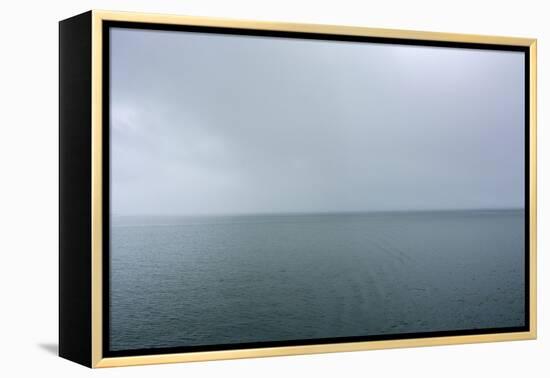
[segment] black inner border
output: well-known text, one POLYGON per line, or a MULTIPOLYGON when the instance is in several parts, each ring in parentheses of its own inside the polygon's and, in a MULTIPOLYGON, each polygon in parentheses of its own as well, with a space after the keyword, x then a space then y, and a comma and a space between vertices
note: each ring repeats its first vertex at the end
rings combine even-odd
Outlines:
POLYGON ((277 347, 350 342, 390 340, 504 333, 530 331, 530 273, 529 269, 530 233, 530 203, 529 199, 530 187, 530 69, 529 47, 492 44, 416 40, 397 38, 356 36, 315 33, 259 30, 250 29, 145 23, 118 21, 102 21, 103 44, 102 48, 103 84, 102 102, 103 146, 102 166, 103 170, 103 262, 103 357, 115 357, 162 354, 207 351, 270 347, 277 347), (423 46, 465 48, 485 50, 516 51, 524 53, 525 75, 525 139, 525 168, 525 273, 525 325, 521 327, 494 328, 394 334, 297 340, 275 341, 161 348, 149 348, 111 351, 110 345, 110 176, 110 29, 114 27, 133 29, 191 32, 265 37, 291 38, 315 40, 356 42, 423 46))

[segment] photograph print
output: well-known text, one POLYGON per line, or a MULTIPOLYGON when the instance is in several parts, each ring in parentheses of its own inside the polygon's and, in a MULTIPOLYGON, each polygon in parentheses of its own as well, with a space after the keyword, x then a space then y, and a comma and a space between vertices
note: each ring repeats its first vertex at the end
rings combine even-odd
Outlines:
POLYGON ((298 345, 519 331, 528 329, 526 260, 528 248, 526 146, 526 55, 523 50, 460 44, 336 38, 279 32, 222 32, 205 28, 151 28, 113 23, 108 29, 108 90, 108 217, 106 350, 106 356, 298 345))

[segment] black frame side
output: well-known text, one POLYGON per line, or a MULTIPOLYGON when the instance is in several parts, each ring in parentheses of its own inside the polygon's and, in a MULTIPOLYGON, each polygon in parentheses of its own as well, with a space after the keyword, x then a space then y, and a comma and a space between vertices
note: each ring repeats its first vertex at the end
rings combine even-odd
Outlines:
POLYGON ((530 186, 530 132, 530 119, 529 115, 530 97, 530 66, 529 47, 524 46, 426 40, 327 34, 303 32, 293 32, 202 26, 178 25, 121 21, 103 21, 102 29, 103 37, 102 55, 103 75, 102 111, 103 121, 103 193, 110 193, 110 158, 109 154, 110 142, 110 102, 109 98, 110 66, 110 38, 109 29, 118 27, 129 29, 175 31, 252 36, 342 41, 441 47, 464 48, 484 50, 511 51, 521 52, 524 56, 525 82, 525 203, 525 260, 525 319, 523 326, 499 328, 473 329, 438 331, 401 334, 361 336, 298 340, 271 341, 214 345, 150 348, 114 351, 110 349, 110 291, 109 287, 110 223, 110 211, 109 194, 103 196, 103 218, 102 222, 103 240, 103 357, 120 357, 225 350, 270 347, 277 347, 387 340, 492 334, 530 331, 530 274, 529 270, 530 246, 529 234, 530 226, 530 204, 529 200, 530 186))
POLYGON ((92 49, 92 11, 59 22, 59 356, 91 368, 91 318, 92 314, 91 301, 91 172, 91 99, 92 77, 91 67, 92 49))

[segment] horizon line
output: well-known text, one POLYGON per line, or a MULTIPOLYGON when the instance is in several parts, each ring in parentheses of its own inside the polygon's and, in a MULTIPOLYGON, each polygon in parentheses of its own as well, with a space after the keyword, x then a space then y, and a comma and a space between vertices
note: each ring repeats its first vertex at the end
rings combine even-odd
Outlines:
POLYGON ((184 213, 154 214, 141 213, 129 214, 108 214, 112 217, 211 217, 216 216, 220 217, 225 216, 274 216, 297 215, 336 215, 340 214, 393 213, 443 212, 457 212, 480 211, 525 211, 525 207, 481 207, 479 208, 451 208, 429 209, 407 209, 369 210, 340 210, 314 211, 262 212, 223 213, 184 213))

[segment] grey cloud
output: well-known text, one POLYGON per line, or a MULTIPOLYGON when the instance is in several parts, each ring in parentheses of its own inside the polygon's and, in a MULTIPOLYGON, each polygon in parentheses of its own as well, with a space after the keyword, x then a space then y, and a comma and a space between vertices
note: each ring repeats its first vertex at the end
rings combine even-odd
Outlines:
POLYGON ((523 54, 514 52, 355 43, 120 29, 111 31, 111 167, 112 213, 117 214, 180 214, 345 211, 419 209, 523 207, 524 141, 523 54))

